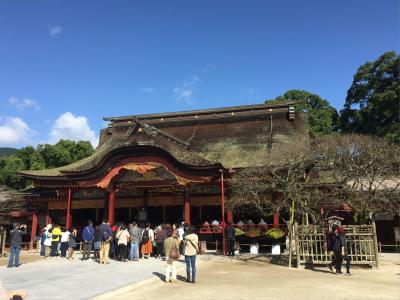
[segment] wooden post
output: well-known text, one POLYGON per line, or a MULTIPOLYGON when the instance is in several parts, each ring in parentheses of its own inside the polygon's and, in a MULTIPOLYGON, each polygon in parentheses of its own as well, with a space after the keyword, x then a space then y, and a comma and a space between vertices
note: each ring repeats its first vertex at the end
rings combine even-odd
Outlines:
POLYGON ((379 258, 378 247, 376 231, 376 226, 374 221, 372 221, 373 235, 374 249, 375 253, 376 267, 377 268, 379 268, 379 264, 378 260, 379 258))
POLYGON ((109 199, 108 216, 108 222, 110 225, 111 227, 114 223, 114 219, 115 205, 115 193, 113 189, 109 194, 109 199))
POLYGON ((36 237, 38 221, 37 212, 35 211, 32 216, 32 220, 31 237, 29 246, 29 250, 33 250, 33 246, 35 235, 36 237))
POLYGON ((293 199, 292 201, 290 213, 289 231, 289 268, 293 267, 292 266, 292 254, 293 250, 292 243, 293 227, 294 217, 294 206, 295 204, 293 199))
POLYGON ((4 227, 4 231, 1 233, 0 234, 2 234, 1 243, 1 256, 3 256, 4 258, 5 254, 5 244, 7 236, 7 232, 4 227))
POLYGON ((191 224, 190 211, 190 192, 189 187, 190 186, 186 185, 184 191, 184 217, 185 221, 187 224, 191 224))
POLYGON ((67 205, 66 222, 66 227, 68 230, 71 226, 72 219, 70 211, 71 203, 71 188, 69 188, 68 191, 67 205))
POLYGON ((300 266, 300 255, 299 238, 300 238, 299 234, 299 230, 297 222, 296 222, 294 226, 295 226, 294 232, 296 252, 296 259, 297 257, 296 267, 299 268, 300 266))

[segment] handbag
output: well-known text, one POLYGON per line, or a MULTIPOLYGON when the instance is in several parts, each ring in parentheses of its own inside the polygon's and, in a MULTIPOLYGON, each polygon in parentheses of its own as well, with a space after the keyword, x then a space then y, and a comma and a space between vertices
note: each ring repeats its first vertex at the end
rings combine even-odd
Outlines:
POLYGON ((172 247, 169 254, 169 258, 174 259, 178 259, 180 256, 179 250, 177 249, 176 242, 175 245, 173 248, 172 247))

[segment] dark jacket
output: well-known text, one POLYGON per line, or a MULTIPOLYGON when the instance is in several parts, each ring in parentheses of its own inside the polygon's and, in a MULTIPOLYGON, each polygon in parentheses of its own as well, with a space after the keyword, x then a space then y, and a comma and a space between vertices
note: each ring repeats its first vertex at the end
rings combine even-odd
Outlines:
POLYGON ((109 237, 113 237, 113 233, 111 228, 108 224, 102 223, 99 227, 101 235, 101 240, 104 241, 105 232, 106 233, 107 233, 109 237))
POLYGON ((75 234, 71 233, 70 232, 69 239, 68 243, 69 247, 74 248, 76 248, 77 245, 76 238, 75 234))
POLYGON ((131 242, 139 244, 141 240, 141 235, 142 233, 140 228, 136 226, 134 227, 129 231, 131 238, 131 242))
POLYGON ((94 242, 100 242, 101 240, 101 233, 99 228, 97 228, 96 230, 95 228, 94 237, 94 242))
POLYGON ((155 238, 157 243, 163 243, 167 238, 167 231, 163 229, 164 230, 157 231, 156 236, 155 238))
POLYGON ((92 241, 94 237, 94 229, 92 225, 89 225, 85 227, 82 232, 82 237, 83 241, 92 241))
POLYGON ((10 245, 13 246, 21 246, 22 240, 22 235, 26 235, 27 233, 27 229, 25 226, 22 232, 22 230, 18 228, 14 228, 10 233, 10 245))
POLYGON ((347 255, 347 248, 345 235, 340 234, 338 235, 337 235, 333 245, 333 249, 332 250, 337 253, 341 253, 341 248, 344 247, 344 254, 347 255))
POLYGON ((235 240, 235 229, 231 226, 228 225, 225 230, 225 233, 226 239, 231 240, 235 240))

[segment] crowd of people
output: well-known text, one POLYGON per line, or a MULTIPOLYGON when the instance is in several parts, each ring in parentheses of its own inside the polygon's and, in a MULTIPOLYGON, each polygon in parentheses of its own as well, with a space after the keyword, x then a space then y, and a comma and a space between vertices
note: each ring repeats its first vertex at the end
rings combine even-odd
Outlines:
POLYGON ((77 239, 79 238, 82 242, 82 261, 84 262, 90 259, 93 251, 93 259, 102 264, 110 264, 109 259, 113 259, 123 262, 131 261, 136 262, 140 259, 148 259, 152 257, 166 261, 166 282, 174 282, 176 279, 176 262, 182 254, 185 258, 188 282, 195 283, 196 273, 196 256, 199 252, 199 243, 197 234, 195 232, 194 228, 185 223, 177 224, 161 224, 152 229, 151 223, 143 224, 138 224, 135 222, 128 224, 121 223, 111 226, 105 219, 100 225, 95 225, 89 220, 79 236, 76 228, 65 229, 56 224, 49 224, 42 229, 40 235, 41 250, 40 255, 45 258, 58 256, 67 258, 69 260, 74 259, 74 252, 78 246, 77 239))
MULTIPOLYGON (((95 225, 89 220, 84 228, 78 233, 77 228, 62 228, 56 224, 48 224, 40 231, 40 255, 45 258, 61 256, 70 260, 74 259, 74 253, 79 244, 78 240, 82 241, 82 262, 88 261, 93 253, 92 258, 101 264, 109 264, 109 258, 124 262, 131 261, 136 262, 140 259, 147 259, 152 258, 166 260, 166 282, 172 282, 176 280, 176 262, 182 254, 185 259, 188 282, 195 283, 196 273, 196 256, 199 252, 199 240, 194 228, 185 223, 177 224, 161 224, 153 228, 149 223, 145 224, 133 222, 129 224, 120 223, 112 226, 108 224, 107 220, 103 220, 102 224, 95 225)), ((328 266, 331 271, 335 268, 335 274, 342 274, 343 259, 346 261, 346 275, 350 275, 350 258, 347 253, 347 242, 344 227, 334 224, 328 236, 327 242, 328 250, 333 252, 332 261, 328 266)), ((19 267, 19 253, 21 246, 22 236, 27 235, 27 226, 23 224, 14 224, 13 228, 10 233, 10 254, 7 268, 19 267)), ((227 256, 234 256, 235 232, 233 225, 228 223, 225 229, 225 234, 227 242, 227 256)))

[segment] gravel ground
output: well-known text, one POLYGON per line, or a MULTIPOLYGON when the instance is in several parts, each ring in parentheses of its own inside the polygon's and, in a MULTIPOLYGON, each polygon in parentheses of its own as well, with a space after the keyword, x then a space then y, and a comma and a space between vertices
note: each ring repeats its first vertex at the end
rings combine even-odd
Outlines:
POLYGON ((284 300, 288 299, 301 300, 330 300, 335 298, 339 299, 364 300, 374 299, 379 300, 400 300, 400 254, 388 254, 381 257, 380 268, 352 268, 353 276, 339 276, 332 273, 325 267, 321 267, 310 270, 302 268, 289 269, 284 266, 271 264, 266 260, 255 258, 247 261, 232 259, 212 259, 200 267, 196 284, 185 283, 181 275, 181 280, 174 284, 163 283, 160 277, 148 281, 144 288, 134 284, 130 288, 126 287, 122 290, 109 293, 95 299, 102 300, 111 299, 115 300, 136 299, 145 300, 156 299, 167 294, 169 299, 186 299, 194 300, 198 299, 241 300, 275 299, 284 300))

